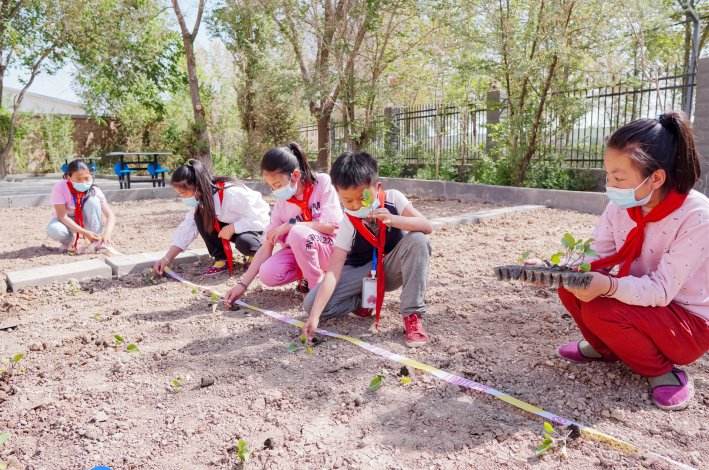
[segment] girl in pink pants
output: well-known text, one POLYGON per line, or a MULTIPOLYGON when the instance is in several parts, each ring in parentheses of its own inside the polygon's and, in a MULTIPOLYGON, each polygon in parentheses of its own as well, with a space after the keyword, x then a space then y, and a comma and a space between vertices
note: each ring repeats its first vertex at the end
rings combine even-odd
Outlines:
POLYGON ((246 272, 235 286, 227 292, 226 300, 229 304, 243 296, 257 275, 265 285, 273 287, 299 281, 299 290, 305 293, 320 282, 327 268, 334 245, 334 237, 343 214, 337 194, 327 174, 312 171, 304 154, 298 144, 292 143, 286 147, 272 148, 264 156, 261 163, 262 176, 271 189, 277 201, 271 213, 270 224, 266 227, 263 243, 246 272))

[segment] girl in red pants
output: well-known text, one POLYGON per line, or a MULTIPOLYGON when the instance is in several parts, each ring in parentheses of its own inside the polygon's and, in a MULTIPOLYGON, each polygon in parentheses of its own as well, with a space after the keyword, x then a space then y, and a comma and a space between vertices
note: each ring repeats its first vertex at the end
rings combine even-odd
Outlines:
POLYGON ((691 364, 709 350, 709 199, 692 189, 700 176, 700 164, 689 122, 683 113, 673 112, 661 115, 658 119, 639 119, 620 128, 610 138, 604 158, 604 168, 607 174, 606 193, 610 201, 595 229, 593 246, 599 258, 592 262, 593 280, 587 289, 559 289, 560 299, 579 327, 584 339, 560 346, 559 353, 565 359, 576 362, 607 361, 621 360, 637 373, 648 378, 655 404, 662 409, 681 409, 686 407, 694 394, 693 385, 686 371, 674 366, 691 364))

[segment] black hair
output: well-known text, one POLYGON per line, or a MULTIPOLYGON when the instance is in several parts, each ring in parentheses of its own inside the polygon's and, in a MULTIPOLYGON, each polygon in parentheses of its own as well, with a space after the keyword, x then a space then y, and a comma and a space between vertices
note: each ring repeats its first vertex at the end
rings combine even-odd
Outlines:
POLYGON ((278 147, 269 149, 262 158, 261 165, 261 172, 275 172, 290 175, 298 168, 302 174, 302 180, 314 184, 316 183, 315 175, 308 162, 307 157, 299 145, 295 142, 291 142, 286 147, 278 147))
POLYGON ((331 180, 336 189, 345 189, 365 185, 372 185, 378 181, 378 167, 376 159, 370 154, 366 152, 345 152, 338 157, 333 164, 330 173, 331 180))
POLYGON ((660 169, 666 170, 666 180, 662 190, 674 189, 681 194, 687 194, 694 186, 701 176, 700 157, 696 149, 693 133, 688 119, 685 113, 676 111, 661 114, 657 119, 637 119, 615 131, 608 141, 608 147, 626 153, 631 159, 635 167, 646 177, 660 169))
MULTIPOLYGON (((91 175, 91 169, 88 165, 85 160, 81 159, 76 159, 67 164, 67 169, 63 176, 64 179, 69 180, 71 176, 75 173, 79 171, 88 171, 91 175)), ((92 185, 86 193, 86 197, 90 196, 95 194, 93 180, 93 174, 92 176, 92 185)))
POLYGON ((213 196, 218 190, 216 183, 223 182, 225 188, 241 183, 233 177, 213 177, 208 169, 201 161, 194 159, 190 159, 186 164, 179 167, 173 172, 171 179, 172 186, 179 189, 190 189, 194 188, 196 192, 195 197, 200 203, 197 207, 203 222, 205 230, 209 233, 214 232, 215 210, 213 196))

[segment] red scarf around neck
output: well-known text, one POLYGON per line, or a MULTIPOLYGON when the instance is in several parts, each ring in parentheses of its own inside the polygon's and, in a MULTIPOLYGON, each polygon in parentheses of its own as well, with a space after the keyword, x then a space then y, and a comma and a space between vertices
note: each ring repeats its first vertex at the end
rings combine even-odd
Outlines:
POLYGON ((313 190, 313 186, 310 182, 304 181, 304 191, 302 196, 302 200, 298 200, 295 195, 288 199, 287 202, 294 204, 300 208, 302 212, 302 216, 303 222, 308 222, 312 221, 312 214, 311 210, 309 206, 309 199, 312 194, 313 190))
MULTIPOLYGON (((377 294, 375 314, 375 328, 378 328, 378 324, 385 294, 385 278, 384 265, 386 237, 387 226, 383 224, 381 220, 377 220, 378 232, 378 239, 370 230, 365 227, 362 219, 346 214, 356 230, 369 243, 377 250, 377 264, 376 268, 377 272, 376 283, 377 281, 377 294)), ((385 192, 380 190, 378 198, 379 198, 381 208, 385 208, 385 192)))
MULTIPOLYGON (((233 271, 233 263, 234 265, 233 256, 230 240, 222 238, 220 238, 227 258, 226 259, 230 275, 233 271)), ((219 197, 220 204, 223 204, 223 196, 225 184, 224 181, 217 181, 216 183, 217 189, 218 187, 217 193, 219 197)), ((221 230, 220 225, 215 212, 214 217, 214 227, 218 234, 221 230)))
MULTIPOLYGON (((82 202, 87 193, 77 191, 70 180, 67 180, 67 185, 69 190, 75 201, 75 212, 74 219, 77 225, 84 229, 84 226, 82 202)), ((74 243, 74 249, 77 249, 78 242, 80 235, 77 231, 76 237, 74 243)))
POLYGON ((681 194, 673 189, 669 193, 661 202, 648 213, 645 216, 640 206, 627 209, 629 216, 638 225, 630 230, 622 247, 618 250, 616 254, 595 261, 591 263, 591 267, 592 271, 597 271, 605 269, 611 269, 616 265, 622 263, 617 277, 623 277, 628 275, 633 261, 640 256, 644 239, 646 225, 649 223, 660 221, 682 206, 687 197, 687 194, 681 194))

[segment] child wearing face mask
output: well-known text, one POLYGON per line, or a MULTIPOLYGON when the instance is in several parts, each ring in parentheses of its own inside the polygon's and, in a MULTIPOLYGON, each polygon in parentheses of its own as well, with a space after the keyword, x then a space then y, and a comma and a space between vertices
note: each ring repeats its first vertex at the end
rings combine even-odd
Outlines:
POLYGON ((277 201, 272 211, 261 249, 257 252, 251 265, 235 287, 227 292, 226 301, 230 304, 243 296, 253 280, 258 275, 262 283, 270 287, 279 286, 299 281, 298 291, 305 293, 320 282, 329 262, 336 232, 343 213, 334 188, 327 174, 313 172, 300 146, 294 142, 285 147, 273 148, 267 151, 261 162, 261 170, 264 181, 270 186, 277 201), (280 244, 281 248, 274 253, 275 244, 280 244))
POLYGON ((63 180, 56 183, 51 191, 51 201, 54 206, 54 215, 47 227, 47 233, 49 237, 61 243, 60 251, 76 251, 78 247, 78 242, 81 237, 88 239, 93 249, 97 251, 104 247, 110 247, 112 243, 112 234, 115 224, 115 215, 107 202, 104 194, 93 182, 93 178, 89 167, 85 161, 80 158, 69 163, 63 180))
POLYGON ((584 339, 562 345, 558 353, 567 360, 578 363, 622 361, 636 373, 648 378, 655 404, 661 409, 685 409, 695 392, 687 371, 675 367, 692 363, 709 349, 709 199, 692 188, 700 177, 700 163, 689 122, 683 113, 671 112, 654 119, 639 119, 620 128, 610 138, 604 158, 604 168, 607 174, 607 195, 610 200, 595 229, 593 247, 598 257, 591 262, 593 279, 587 289, 559 289, 559 297, 573 317, 584 339))
POLYGON ((369 317, 374 309, 378 323, 385 292, 401 288, 400 307, 405 329, 405 344, 410 347, 424 346, 429 339, 420 319, 426 310, 425 292, 431 249, 426 237, 433 230, 430 221, 414 208, 405 196, 397 190, 382 190, 378 178, 377 162, 369 153, 347 153, 340 156, 333 164, 330 175, 346 213, 340 225, 328 271, 320 285, 309 293, 304 302, 304 309, 309 315, 302 332, 311 340, 321 317, 326 319, 340 317, 352 313, 361 317, 369 317))
POLYGON ((216 262, 203 274, 209 277, 233 269, 233 256, 231 244, 249 260, 261 247, 260 237, 269 220, 269 207, 259 192, 252 190, 233 178, 227 177, 212 177, 208 169, 198 160, 190 159, 187 164, 176 169, 171 178, 172 187, 180 196, 184 204, 190 208, 183 221, 177 228, 173 236, 172 245, 165 255, 155 263, 153 270, 161 275, 165 267, 180 253, 188 248, 198 235, 202 237, 210 254, 216 262))

